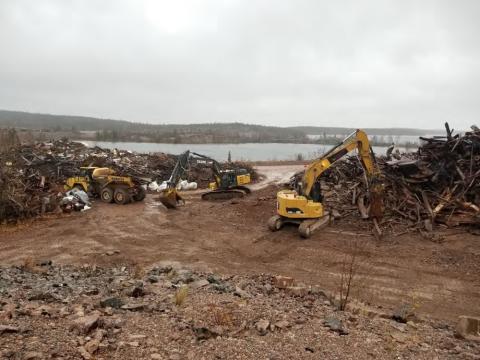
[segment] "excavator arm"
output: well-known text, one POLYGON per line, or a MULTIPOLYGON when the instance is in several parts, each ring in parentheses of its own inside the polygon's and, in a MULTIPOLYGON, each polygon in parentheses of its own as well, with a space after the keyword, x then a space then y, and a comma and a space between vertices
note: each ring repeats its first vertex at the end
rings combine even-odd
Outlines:
POLYGON ((176 163, 174 168, 168 181, 167 180, 168 187, 171 187, 176 188, 176 187, 184 174, 188 168, 190 152, 191 151, 187 150, 179 156, 176 163))
POLYGON ((176 190, 177 185, 188 168, 189 162, 190 152, 191 151, 187 150, 179 156, 170 177, 167 181, 167 188, 162 191, 159 198, 160 202, 166 207, 170 209, 176 208, 178 204, 182 202, 183 200, 176 190))
POLYGON ((221 175, 221 168, 219 163, 215 160, 211 158, 201 154, 194 152, 192 152, 192 154, 204 160, 208 165, 208 162, 210 162, 209 166, 210 165, 213 171, 214 175, 216 179, 220 177, 221 175))
POLYGON ((366 174, 369 181, 369 186, 371 181, 379 175, 379 171, 366 134, 363 130, 357 130, 347 137, 346 137, 342 143, 334 147, 320 158, 311 163, 306 169, 302 179, 302 187, 300 190, 300 195, 304 195, 308 198, 316 198, 313 194, 314 186, 321 174, 337 161, 352 151, 358 148, 359 157, 366 174))

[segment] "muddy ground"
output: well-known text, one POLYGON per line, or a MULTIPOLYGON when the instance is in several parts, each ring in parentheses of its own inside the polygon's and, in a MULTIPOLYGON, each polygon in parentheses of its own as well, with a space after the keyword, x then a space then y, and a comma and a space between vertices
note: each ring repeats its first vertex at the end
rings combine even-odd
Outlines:
MULTIPOLYGON (((60 264, 95 264, 103 266, 126 264, 135 264, 141 267, 148 267, 161 261, 176 261, 196 269, 227 274, 255 274, 264 273, 286 275, 308 284, 317 284, 323 289, 335 294, 338 290, 343 266, 352 252, 352 244, 357 244, 358 275, 354 281, 353 296, 373 307, 390 310, 405 302, 416 305, 418 314, 454 323, 459 315, 480 316, 480 238, 461 229, 440 230, 434 240, 425 238, 414 232, 395 237, 388 237, 378 240, 370 235, 370 223, 359 220, 354 222, 339 221, 328 228, 317 232, 309 240, 301 240, 295 227, 288 227, 274 234, 266 228, 267 219, 275 213, 275 195, 279 185, 268 185, 255 191, 245 199, 215 203, 201 201, 199 192, 185 193, 186 205, 175 210, 168 210, 155 200, 156 195, 149 195, 144 202, 122 206, 106 204, 96 201, 92 209, 86 212, 47 218, 19 227, 0 230, 0 263, 4 265, 24 263, 26 259, 48 259, 60 264)), ((278 180, 286 174, 284 169, 278 173, 278 180)))

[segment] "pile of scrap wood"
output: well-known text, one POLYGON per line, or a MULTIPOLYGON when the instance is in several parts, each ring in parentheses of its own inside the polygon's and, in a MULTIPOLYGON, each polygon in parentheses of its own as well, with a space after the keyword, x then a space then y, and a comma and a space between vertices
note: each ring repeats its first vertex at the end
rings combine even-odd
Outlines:
MULTIPOLYGON (((446 123, 446 136, 422 137, 423 142, 416 153, 403 154, 400 159, 376 158, 384 177, 384 202, 385 208, 384 217, 380 224, 383 229, 390 229, 392 233, 401 233, 410 229, 431 231, 435 223, 447 226, 470 225, 480 225, 480 185, 478 181, 480 174, 480 131, 475 125, 469 133, 454 135, 446 123)), ((358 214, 358 201, 365 193, 363 170, 357 158, 352 157, 338 163, 327 171, 322 178, 322 186, 327 206, 345 217, 358 214)))
MULTIPOLYGON (((32 217, 47 212, 60 211, 59 205, 64 194, 63 186, 67 178, 78 175, 80 167, 87 166, 109 167, 115 170, 118 175, 137 177, 150 181, 156 181, 160 183, 169 178, 177 160, 177 156, 163 153, 155 153, 149 154, 113 149, 105 149, 97 147, 90 148, 80 143, 64 139, 52 142, 29 145, 22 145, 17 142, 13 145, 0 150, 0 223, 32 217)), ((197 182, 200 187, 206 187, 213 179, 213 173, 211 169, 200 166, 193 166, 187 174, 187 180, 197 182)), ((245 164, 233 163, 228 166, 239 167, 245 167, 245 164)))

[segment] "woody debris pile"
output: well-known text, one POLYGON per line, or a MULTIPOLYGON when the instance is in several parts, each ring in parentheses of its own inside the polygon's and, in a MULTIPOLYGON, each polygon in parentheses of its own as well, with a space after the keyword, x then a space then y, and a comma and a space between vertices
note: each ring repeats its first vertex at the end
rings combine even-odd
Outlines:
MULTIPOLYGON (((79 175, 80 167, 87 166, 108 167, 113 169, 118 176, 127 176, 142 179, 143 183, 154 181, 161 182, 168 179, 177 160, 177 156, 163 153, 153 153, 149 154, 113 149, 104 149, 97 147, 90 148, 80 143, 64 139, 48 143, 38 143, 34 145, 22 145, 17 142, 5 148, 0 150, 0 223, 9 222, 32 217, 51 212, 60 212, 65 193, 64 185, 67 178, 79 175)), ((209 182, 213 181, 212 170, 199 165, 191 167, 186 180, 197 182, 200 187, 207 187, 209 182)), ((246 167, 245 164, 233 163, 233 166, 246 167)))
MULTIPOLYGON (((431 231, 436 223, 449 227, 464 225, 480 225, 480 186, 478 180, 480 173, 480 130, 474 125, 469 133, 453 135, 453 132, 446 123, 446 136, 421 137, 423 143, 415 153, 404 154, 393 159, 389 157, 376 158, 384 178, 384 203, 385 209, 384 216, 380 223, 381 229, 397 234, 412 230, 431 231)), ((352 156, 326 171, 322 184, 326 204, 344 218, 358 215, 358 208, 365 193, 363 170, 358 160, 352 156)))

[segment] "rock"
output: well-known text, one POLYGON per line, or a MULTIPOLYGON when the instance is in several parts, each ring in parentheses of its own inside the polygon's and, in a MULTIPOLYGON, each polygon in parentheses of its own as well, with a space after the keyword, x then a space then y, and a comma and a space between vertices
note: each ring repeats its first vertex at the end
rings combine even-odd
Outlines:
POLYGON ((8 319, 15 318, 17 314, 16 315, 17 310, 16 312, 17 305, 13 303, 7 303, 0 309, 2 310, 0 313, 0 319, 8 319))
POLYGON ((214 283, 213 285, 212 283, 212 288, 217 291, 223 293, 231 292, 232 291, 231 287, 227 284, 223 283, 219 284, 214 283))
POLYGON ((6 349, 1 351, 0 352, 0 358, 3 359, 7 359, 14 358, 16 356, 17 352, 13 350, 6 349))
POLYGON ((212 330, 208 328, 204 327, 197 327, 193 329, 193 330, 198 341, 199 340, 207 340, 213 337, 217 337, 219 334, 212 330))
POLYGON ((98 349, 100 344, 100 341, 97 339, 93 339, 89 341, 84 345, 85 350, 90 354, 94 354, 98 349))
POLYGON ((222 282, 220 278, 218 276, 211 274, 207 276, 207 281, 212 284, 220 284, 222 282))
POLYGON ((290 287, 294 285, 294 279, 290 277, 280 276, 275 276, 273 279, 273 285, 278 288, 283 289, 290 287))
POLYGON ((124 303, 120 298, 116 297, 109 297, 111 298, 106 298, 100 301, 100 306, 103 307, 109 307, 117 309, 121 308, 124 304, 124 303))
POLYGON ((418 329, 418 325, 416 324, 412 321, 408 321, 407 324, 409 327, 416 329, 418 329))
POLYGON ((150 275, 147 277, 147 281, 151 283, 158 283, 159 281, 158 277, 154 275, 150 275))
POLYGON ((191 283, 190 286, 191 289, 196 289, 204 287, 210 284, 210 282, 209 281, 205 279, 200 279, 202 280, 198 280, 191 283))
POLYGON ((172 283, 177 284, 181 282, 181 283, 188 284, 196 280, 192 272, 188 270, 180 270, 177 275, 173 280, 172 278, 172 283))
POLYGON ((329 297, 327 294, 327 292, 319 287, 318 285, 315 285, 310 288, 310 292, 313 296, 314 295, 328 299, 329 297))
POLYGON ((81 346, 77 348, 78 352, 79 352, 83 359, 88 360, 92 359, 92 357, 90 353, 82 346, 81 346))
POLYGON ((129 296, 137 298, 145 295, 144 286, 143 282, 137 282, 134 286, 129 293, 129 296))
POLYGON ((411 320, 415 319, 415 315, 413 306, 409 304, 402 304, 398 308, 397 307, 393 313, 392 318, 393 319, 398 322, 405 323, 406 323, 411 320))
POLYGON ((238 296, 242 298, 251 298, 251 296, 247 291, 243 290, 239 287, 238 286, 235 288, 234 295, 238 296))
POLYGON ((139 311, 143 310, 146 306, 145 304, 141 303, 132 303, 128 304, 121 306, 121 309, 132 311, 139 311))
POLYGON ((405 343, 407 341, 408 335, 400 332, 392 332, 390 335, 394 340, 400 343, 405 343))
POLYGON ((324 319, 324 326, 328 327, 330 330, 338 333, 341 335, 347 335, 348 331, 343 327, 343 324, 341 320, 333 316, 331 316, 324 319))
POLYGON ((33 352, 28 352, 23 356, 23 360, 39 360, 44 359, 44 357, 43 353, 39 352, 35 352, 31 351, 33 352))
POLYGON ((139 345, 140 345, 138 341, 135 341, 127 343, 129 346, 134 347, 139 347, 139 345))
POLYGON ((4 325, 0 325, 0 335, 2 335, 4 333, 15 333, 20 331, 20 329, 21 328, 12 326, 4 325))
POLYGON ((92 330, 97 327, 99 320, 99 314, 97 313, 93 313, 90 315, 81 317, 75 320, 72 326, 72 329, 78 333, 80 335, 89 333, 92 330))
POLYGON ((157 267, 153 269, 152 270, 151 272, 155 274, 165 274, 170 273, 173 269, 173 267, 169 265, 168 265, 161 267, 157 267))
POLYGON ((265 319, 260 319, 255 325, 255 327, 259 333, 259 334, 263 336, 266 335, 268 329, 270 325, 270 321, 269 321, 265 319))
POLYGON ((287 320, 282 320, 277 322, 273 325, 276 327, 282 329, 284 329, 290 326, 290 325, 287 320))
POLYGON ((106 252, 105 255, 110 256, 112 256, 116 254, 118 254, 121 252, 118 250, 110 250, 106 252))
POLYGON ((39 291, 35 291, 31 293, 30 293, 28 297, 27 296, 28 300, 32 301, 36 301, 55 302, 59 300, 59 299, 49 292, 39 291))
POLYGON ((287 293, 288 293, 293 296, 302 297, 308 294, 308 288, 301 286, 290 286, 286 288, 287 293))
POLYGON ((162 360, 164 359, 161 355, 157 353, 154 353, 150 355, 150 358, 153 360, 162 360))
POLYGON ((263 291, 268 295, 272 293, 273 292, 273 288, 271 284, 267 284, 263 286, 263 291))
POLYGON ((407 325, 403 323, 396 323, 397 322, 389 324, 394 328, 401 332, 405 332, 407 329, 407 325))
POLYGON ((459 316, 459 319, 455 331, 455 337, 462 339, 464 339, 480 341, 480 318, 476 317, 463 316, 459 316))
POLYGON ((130 336, 129 334, 129 339, 133 340, 137 340, 144 339, 148 336, 141 334, 131 334, 130 336))

